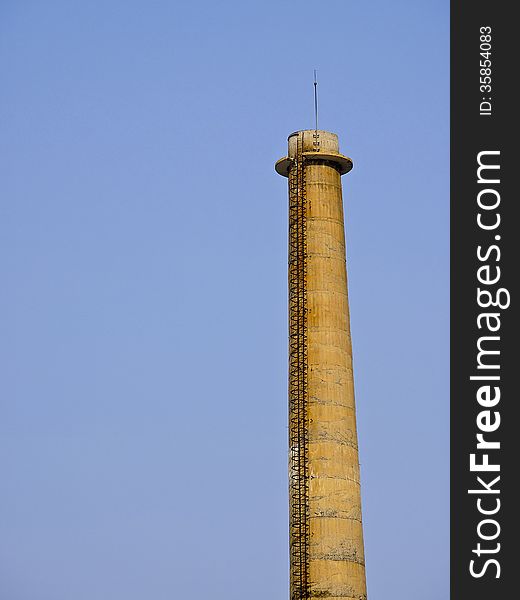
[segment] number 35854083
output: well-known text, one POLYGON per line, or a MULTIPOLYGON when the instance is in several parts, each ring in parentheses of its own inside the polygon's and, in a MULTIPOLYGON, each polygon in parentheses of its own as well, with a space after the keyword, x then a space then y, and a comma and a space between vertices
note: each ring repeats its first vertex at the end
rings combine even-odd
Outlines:
POLYGON ((491 73, 492 73, 491 66, 491 42, 492 38, 491 33, 491 27, 487 26, 480 27, 480 78, 480 92, 491 92, 491 80, 492 82, 491 73))

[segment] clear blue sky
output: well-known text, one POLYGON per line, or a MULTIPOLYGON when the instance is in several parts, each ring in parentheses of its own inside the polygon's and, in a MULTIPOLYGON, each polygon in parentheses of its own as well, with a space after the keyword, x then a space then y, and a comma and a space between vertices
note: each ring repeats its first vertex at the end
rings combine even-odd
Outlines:
POLYGON ((0 600, 266 600, 288 599, 286 428, 287 303, 286 296, 287 181, 274 173, 273 163, 285 153, 288 133, 313 126, 312 73, 319 69, 321 127, 339 133, 342 151, 353 158, 354 170, 343 178, 347 229, 348 261, 363 490, 369 600, 442 600, 448 598, 448 364, 449 4, 447 0, 252 2, 0 1, 0 275, 1 279, 0 496, 0 600))

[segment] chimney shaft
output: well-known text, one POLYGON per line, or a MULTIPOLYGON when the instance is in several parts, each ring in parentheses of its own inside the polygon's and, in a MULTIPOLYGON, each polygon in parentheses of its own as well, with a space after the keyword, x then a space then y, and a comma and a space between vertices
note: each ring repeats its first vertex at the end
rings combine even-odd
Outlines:
POLYGON ((289 489, 290 511, 290 600, 309 600, 313 598, 334 598, 342 600, 366 600, 366 590, 359 468, 348 299, 341 176, 352 168, 352 160, 340 154, 337 135, 326 131, 304 130, 290 135, 288 156, 275 163, 277 172, 289 178, 289 489))

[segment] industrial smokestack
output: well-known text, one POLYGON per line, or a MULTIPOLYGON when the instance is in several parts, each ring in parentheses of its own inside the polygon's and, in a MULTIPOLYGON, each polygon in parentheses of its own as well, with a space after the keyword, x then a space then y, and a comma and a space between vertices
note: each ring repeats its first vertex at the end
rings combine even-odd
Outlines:
POLYGON ((315 129, 296 132, 288 137, 288 156, 279 160, 275 166, 276 171, 289 179, 289 418, 290 600, 309 600, 315 598, 334 598, 342 600, 366 600, 366 587, 359 470, 347 281, 341 176, 351 170, 353 161, 339 153, 337 134, 315 129))

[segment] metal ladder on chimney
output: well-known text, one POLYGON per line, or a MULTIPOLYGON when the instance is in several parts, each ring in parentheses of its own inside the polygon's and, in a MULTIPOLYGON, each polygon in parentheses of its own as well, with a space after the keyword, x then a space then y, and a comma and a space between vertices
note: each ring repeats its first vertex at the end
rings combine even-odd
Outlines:
MULTIPOLYGON (((303 152, 303 132, 298 133, 296 157, 289 171, 289 446, 290 568, 291 600, 308 600, 310 591, 309 574, 309 501, 308 436, 307 388, 308 367, 307 354, 307 296, 306 292, 307 266, 307 205, 305 167, 303 152)), ((313 140, 314 144, 319 140, 313 140)))

